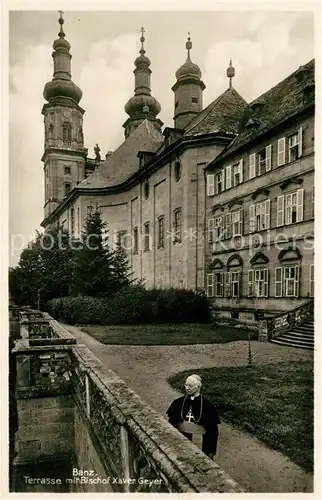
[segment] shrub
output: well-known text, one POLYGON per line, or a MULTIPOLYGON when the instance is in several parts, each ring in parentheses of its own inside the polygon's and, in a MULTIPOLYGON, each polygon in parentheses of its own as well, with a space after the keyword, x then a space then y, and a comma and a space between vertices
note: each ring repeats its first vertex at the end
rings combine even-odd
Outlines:
POLYGON ((158 289, 146 290, 142 285, 130 285, 122 288, 117 292, 109 297, 97 298, 85 296, 71 297, 65 297, 51 300, 48 304, 48 311, 54 317, 68 323, 96 324, 105 325, 128 324, 160 323, 205 322, 209 321, 210 317, 208 299, 190 290, 174 289, 168 289, 164 290, 158 289))

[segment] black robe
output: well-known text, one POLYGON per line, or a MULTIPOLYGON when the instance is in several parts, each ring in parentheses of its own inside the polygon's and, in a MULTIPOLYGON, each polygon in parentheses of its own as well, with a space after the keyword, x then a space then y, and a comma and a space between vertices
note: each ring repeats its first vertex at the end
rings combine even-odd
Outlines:
MULTIPOLYGON (((219 433, 218 428, 218 424, 220 424, 220 420, 217 412, 213 404, 202 395, 202 404, 203 408, 201 417, 199 421, 201 399, 200 395, 191 400, 188 395, 185 400, 185 396, 180 397, 173 401, 167 411, 168 418, 169 422, 176 428, 178 424, 183 422, 182 416, 184 417, 188 414, 190 406, 192 410, 192 413, 198 424, 203 426, 205 429, 205 433, 203 436, 202 451, 207 454, 216 454, 218 437, 219 433)), ((181 432, 191 441, 193 435, 181 432)))

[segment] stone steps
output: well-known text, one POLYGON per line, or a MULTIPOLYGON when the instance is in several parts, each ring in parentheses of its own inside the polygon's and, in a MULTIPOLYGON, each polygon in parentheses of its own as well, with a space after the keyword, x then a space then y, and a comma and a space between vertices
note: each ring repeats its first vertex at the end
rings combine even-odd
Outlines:
POLYGON ((309 319, 305 324, 298 326, 274 339, 271 340, 271 342, 276 344, 295 347, 305 349, 314 350, 314 321, 309 319))

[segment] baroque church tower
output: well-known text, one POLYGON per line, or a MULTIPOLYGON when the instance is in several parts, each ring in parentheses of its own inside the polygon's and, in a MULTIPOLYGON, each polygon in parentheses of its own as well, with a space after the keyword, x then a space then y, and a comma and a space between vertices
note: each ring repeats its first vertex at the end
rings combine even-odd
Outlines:
POLYGON ((54 41, 53 46, 54 51, 52 55, 54 62, 54 68, 53 79, 45 85, 43 96, 48 102, 43 106, 42 113, 44 115, 45 137, 44 153, 42 159, 44 166, 45 188, 45 219, 49 216, 75 186, 85 178, 85 164, 87 151, 84 147, 83 124, 83 118, 84 110, 78 105, 82 95, 82 90, 71 80, 71 63, 70 44, 65 38, 63 27, 64 21, 61 11, 59 20, 60 30, 58 34, 59 38, 54 41))
POLYGON ((190 51, 193 46, 189 35, 186 43, 187 55, 187 61, 177 70, 175 75, 177 80, 172 89, 174 93, 174 126, 178 129, 184 129, 193 118, 203 110, 203 91, 206 87, 201 78, 201 72, 199 66, 192 62, 190 56, 190 51))
POLYGON ((151 63, 149 58, 145 54, 144 44, 145 40, 144 33, 144 28, 141 28, 141 36, 140 40, 141 44, 140 55, 136 59, 134 63, 135 67, 134 73, 135 77, 135 84, 134 95, 129 99, 124 108, 129 117, 123 125, 125 132, 125 139, 146 119, 153 123, 160 131, 163 123, 160 119, 156 118, 161 109, 159 102, 151 95, 150 76, 152 72, 150 68, 151 63))

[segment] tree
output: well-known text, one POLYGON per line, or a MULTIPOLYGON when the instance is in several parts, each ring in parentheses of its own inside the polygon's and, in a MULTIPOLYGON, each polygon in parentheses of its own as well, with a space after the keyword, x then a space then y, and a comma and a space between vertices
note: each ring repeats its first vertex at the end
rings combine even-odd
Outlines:
POLYGON ((84 228, 79 245, 79 249, 75 252, 73 271, 73 294, 93 296, 105 296, 111 294, 115 289, 113 270, 113 265, 114 253, 109 247, 106 240, 103 241, 103 237, 106 233, 107 223, 103 222, 98 206, 87 215, 84 228))
POLYGON ((10 293, 14 301, 19 305, 28 304, 38 308, 43 306, 49 300, 53 298, 68 295, 71 281, 72 262, 73 252, 70 243, 70 239, 67 231, 60 227, 52 227, 42 234, 37 232, 35 240, 29 243, 27 247, 23 250, 17 267, 9 269, 9 287, 10 293))

